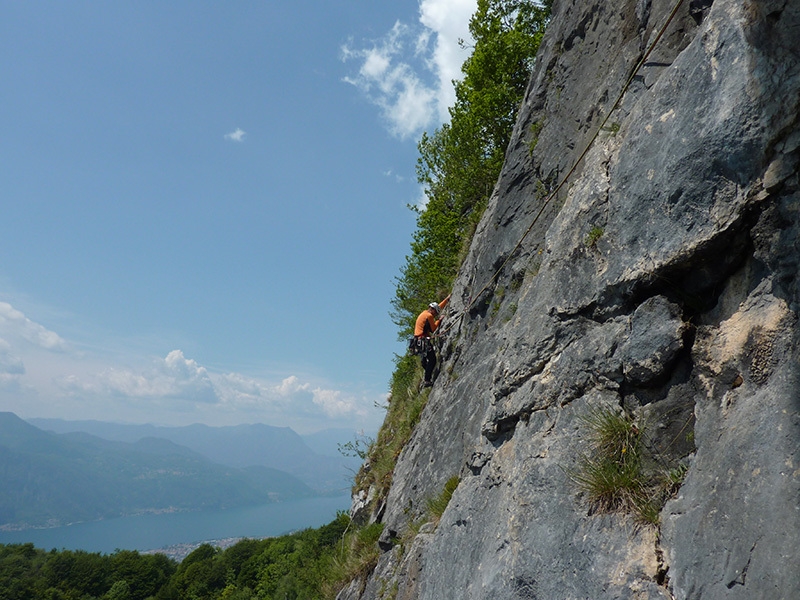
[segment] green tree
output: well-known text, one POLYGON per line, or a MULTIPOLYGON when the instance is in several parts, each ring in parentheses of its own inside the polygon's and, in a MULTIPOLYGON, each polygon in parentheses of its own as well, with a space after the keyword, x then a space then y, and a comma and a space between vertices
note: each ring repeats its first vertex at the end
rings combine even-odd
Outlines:
POLYGON ((182 561, 171 581, 169 587, 177 593, 177 598, 183 599, 204 598, 214 598, 215 592, 224 589, 227 583, 224 570, 220 568, 219 551, 209 544, 203 544, 193 551, 182 561))
POLYGON ((97 553, 89 553, 81 550, 75 551, 64 550, 60 552, 51 552, 43 566, 42 570, 47 586, 64 592, 67 596, 80 598, 84 595, 95 597, 102 596, 110 586, 107 574, 107 558, 97 553))
POLYGON ((528 0, 478 0, 478 7, 470 22, 470 32, 474 41, 471 55, 462 66, 463 79, 455 84, 456 102, 449 110, 451 120, 430 134, 424 133, 418 145, 417 178, 424 187, 427 203, 424 208, 413 208, 419 214, 410 252, 398 278, 392 313, 401 339, 410 334, 416 314, 429 302, 444 296, 449 289, 500 172, 518 109, 524 95, 533 61, 549 17, 551 1, 539 2, 528 0))
POLYGON ((35 600, 41 597, 45 588, 39 571, 44 560, 44 553, 40 550, 36 550, 32 544, 0 546, 0 600, 35 600))
POLYGON ((160 589, 165 585, 176 570, 176 563, 163 554, 141 555, 137 551, 125 550, 117 550, 114 554, 110 555, 107 560, 109 564, 109 575, 108 580, 113 581, 115 586, 121 581, 127 582, 130 598, 134 600, 142 600, 155 596, 160 589))
POLYGON ((103 600, 130 600, 133 598, 131 594, 130 585, 124 580, 117 580, 112 586, 107 593, 103 596, 103 600))

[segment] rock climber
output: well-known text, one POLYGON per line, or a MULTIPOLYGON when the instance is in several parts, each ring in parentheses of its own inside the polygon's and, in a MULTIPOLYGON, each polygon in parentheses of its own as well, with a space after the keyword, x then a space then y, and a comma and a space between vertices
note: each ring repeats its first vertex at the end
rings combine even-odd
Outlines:
POLYGON ((424 370, 424 378, 423 387, 429 387, 433 385, 432 378, 437 361, 434 347, 430 339, 433 334, 437 329, 441 321, 439 317, 441 310, 446 306, 450 298, 450 294, 446 298, 439 302, 433 302, 429 304, 428 308, 421 312, 416 321, 414 333, 414 337, 420 350, 421 359, 421 363, 424 370))

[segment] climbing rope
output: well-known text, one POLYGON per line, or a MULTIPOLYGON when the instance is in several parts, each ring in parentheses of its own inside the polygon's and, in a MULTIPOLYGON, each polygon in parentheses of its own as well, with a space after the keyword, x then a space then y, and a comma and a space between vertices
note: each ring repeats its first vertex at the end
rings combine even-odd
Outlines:
POLYGON ((645 64, 677 13, 684 0, 676 0, 675 4, 653 41, 635 66, 616 99, 572 166, 556 186, 545 198, 540 208, 529 226, 507 256, 479 292, 470 297, 465 307, 456 315, 451 323, 437 332, 442 336, 456 325, 459 319, 467 313, 478 298, 492 286, 502 271, 521 246, 538 221, 548 205, 558 194, 586 156, 613 113, 618 107, 640 69, 645 64))

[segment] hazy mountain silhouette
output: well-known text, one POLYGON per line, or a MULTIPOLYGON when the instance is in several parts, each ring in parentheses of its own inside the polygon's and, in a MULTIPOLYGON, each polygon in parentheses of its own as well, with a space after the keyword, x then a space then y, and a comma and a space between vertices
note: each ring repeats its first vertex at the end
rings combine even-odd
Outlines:
POLYGON ((133 443, 148 437, 164 439, 193 450, 216 463, 238 468, 262 466, 290 473, 320 493, 346 492, 350 489, 354 472, 360 467, 360 458, 343 456, 337 452, 337 445, 352 440, 356 434, 345 429, 327 430, 304 437, 287 427, 278 427, 262 424, 215 427, 198 424, 181 427, 165 427, 148 424, 138 425, 120 424, 90 420, 78 421, 67 421, 59 419, 30 419, 29 423, 46 430, 58 433, 83 432, 108 440, 133 443), (310 448, 305 439, 315 448, 310 448))
POLYGON ((85 432, 56 433, 44 431, 7 412, 1 412, 0 420, 0 527, 39 526, 54 525, 148 512, 226 508, 315 495, 311 489, 292 475, 264 466, 242 469, 215 463, 201 453, 166 439, 149 436, 130 442, 107 440, 85 432))

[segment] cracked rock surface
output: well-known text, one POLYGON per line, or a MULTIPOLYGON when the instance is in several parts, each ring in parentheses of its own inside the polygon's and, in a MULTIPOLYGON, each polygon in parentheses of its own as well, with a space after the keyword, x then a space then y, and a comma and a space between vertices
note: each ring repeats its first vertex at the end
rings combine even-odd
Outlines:
POLYGON ((557 0, 498 183, 452 293, 440 373, 419 424, 397 463, 390 492, 376 518, 384 522, 383 554, 372 574, 343 591, 339 598, 445 599, 703 599, 800 598, 800 338, 798 329, 800 248, 800 3, 789 0, 685 0, 665 33, 597 137, 592 137, 673 7, 672 0, 557 0), (600 406, 623 409, 647 422, 649 442, 666 465, 686 467, 685 480, 660 513, 660 527, 642 526, 630 514, 597 512, 578 491, 568 475, 589 445, 583 415, 600 406), (437 527, 424 528, 406 548, 391 545, 391 537, 402 534, 455 474, 462 479, 437 527), (549 201, 541 189, 553 189, 591 141, 591 147, 566 184, 549 201))

